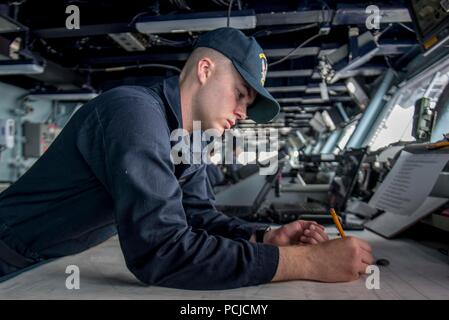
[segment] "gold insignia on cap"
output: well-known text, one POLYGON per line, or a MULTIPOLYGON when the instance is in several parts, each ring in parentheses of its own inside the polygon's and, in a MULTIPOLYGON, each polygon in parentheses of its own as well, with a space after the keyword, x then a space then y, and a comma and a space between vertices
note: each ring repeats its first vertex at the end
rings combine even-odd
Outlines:
POLYGON ((261 73, 261 77, 260 82, 263 87, 265 82, 267 72, 267 68, 268 64, 267 63, 267 59, 264 53, 260 53, 259 56, 259 57, 261 60, 261 66, 262 68, 261 73))

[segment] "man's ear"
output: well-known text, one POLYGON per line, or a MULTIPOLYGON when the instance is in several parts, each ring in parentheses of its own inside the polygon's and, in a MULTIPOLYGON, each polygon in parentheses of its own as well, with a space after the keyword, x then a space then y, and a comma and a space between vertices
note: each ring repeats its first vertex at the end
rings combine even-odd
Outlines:
POLYGON ((206 57, 203 57, 198 61, 197 66, 197 73, 198 79, 202 85, 203 84, 210 78, 215 66, 212 60, 206 57))

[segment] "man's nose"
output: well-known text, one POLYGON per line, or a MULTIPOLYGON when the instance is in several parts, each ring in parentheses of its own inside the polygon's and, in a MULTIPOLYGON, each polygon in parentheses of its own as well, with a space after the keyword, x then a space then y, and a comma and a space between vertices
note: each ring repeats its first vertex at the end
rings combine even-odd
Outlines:
POLYGON ((237 115, 239 120, 245 120, 247 117, 247 108, 246 104, 241 104, 239 105, 238 105, 234 113, 237 115))
POLYGON ((246 111, 247 110, 238 109, 233 113, 236 114, 238 119, 241 120, 245 120, 247 118, 246 111))

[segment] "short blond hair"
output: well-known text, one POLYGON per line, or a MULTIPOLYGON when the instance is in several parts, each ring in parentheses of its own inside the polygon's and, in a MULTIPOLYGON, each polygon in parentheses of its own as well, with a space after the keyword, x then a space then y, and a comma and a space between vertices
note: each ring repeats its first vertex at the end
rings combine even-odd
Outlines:
POLYGON ((187 60, 184 66, 180 75, 181 82, 189 74, 196 69, 198 62, 205 57, 211 59, 218 66, 225 66, 231 62, 228 58, 218 51, 214 49, 206 47, 199 47, 194 49, 187 60))

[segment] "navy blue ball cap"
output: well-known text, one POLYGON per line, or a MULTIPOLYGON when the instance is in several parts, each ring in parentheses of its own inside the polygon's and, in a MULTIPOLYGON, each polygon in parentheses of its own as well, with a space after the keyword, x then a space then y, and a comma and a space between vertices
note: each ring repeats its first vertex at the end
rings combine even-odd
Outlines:
POLYGON ((218 51, 231 60, 235 68, 246 82, 251 87, 258 93, 253 104, 247 110, 248 117, 258 123, 266 123, 273 119, 280 111, 280 107, 278 103, 268 91, 264 87, 268 65, 266 57, 262 49, 253 36, 249 37, 239 30, 228 27, 224 27, 203 34, 196 42, 195 48, 202 47, 207 47, 218 51))

